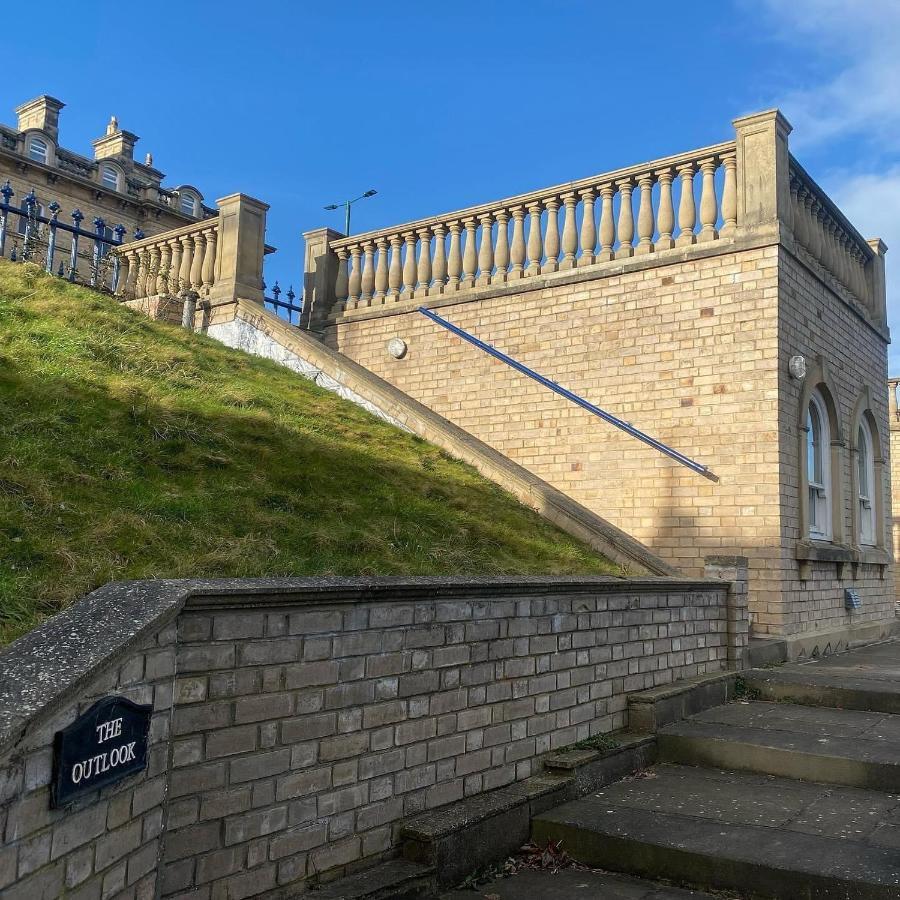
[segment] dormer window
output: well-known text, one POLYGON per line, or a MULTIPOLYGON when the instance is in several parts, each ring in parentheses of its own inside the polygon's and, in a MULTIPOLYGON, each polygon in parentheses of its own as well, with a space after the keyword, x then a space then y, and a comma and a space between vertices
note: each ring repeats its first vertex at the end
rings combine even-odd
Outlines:
POLYGON ((102 182, 104 186, 112 190, 119 190, 119 172, 112 166, 108 165, 104 165, 101 172, 102 182))
POLYGON ((28 149, 28 154, 30 159, 47 165, 48 159, 48 145, 46 141, 37 137, 32 137, 29 142, 28 149))
POLYGON ((197 201, 194 195, 189 193, 182 193, 180 197, 180 209, 182 213, 192 216, 196 216, 196 211, 197 201))

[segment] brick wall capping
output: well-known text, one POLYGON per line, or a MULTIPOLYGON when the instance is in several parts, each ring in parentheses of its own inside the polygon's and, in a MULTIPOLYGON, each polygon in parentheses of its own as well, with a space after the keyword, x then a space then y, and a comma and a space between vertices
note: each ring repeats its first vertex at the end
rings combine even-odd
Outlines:
POLYGON ((169 580, 114 582, 98 589, 16 641, 0 653, 0 753, 18 740, 25 728, 50 715, 93 678, 117 662, 144 637, 173 621, 185 606, 209 608, 247 608, 323 603, 439 601, 476 594, 479 599, 543 596, 561 592, 590 594, 721 589, 721 581, 662 577, 619 578, 610 576, 470 577, 422 577, 169 580))

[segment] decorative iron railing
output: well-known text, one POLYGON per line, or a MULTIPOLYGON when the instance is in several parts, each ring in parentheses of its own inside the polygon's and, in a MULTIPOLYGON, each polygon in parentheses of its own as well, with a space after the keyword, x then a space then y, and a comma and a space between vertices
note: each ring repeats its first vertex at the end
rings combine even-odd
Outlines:
MULTIPOLYGON (((272 307, 276 315, 284 319, 290 324, 295 325, 299 325, 299 318, 302 311, 302 304, 295 304, 296 295, 291 285, 285 295, 287 300, 280 300, 282 290, 276 280, 272 292, 272 296, 264 296, 263 301, 263 305, 272 307), (280 310, 286 310, 286 316, 281 316, 280 310)), ((265 282, 262 283, 264 292, 266 288, 265 282)))
MULTIPOLYGON (((46 271, 73 282, 82 281, 98 289, 115 292, 120 284, 120 265, 118 256, 110 251, 123 244, 126 228, 121 223, 111 228, 99 215, 92 220, 94 231, 88 231, 80 226, 86 216, 77 208, 71 212, 72 225, 60 220, 61 205, 55 200, 47 205, 50 216, 43 215, 34 190, 30 191, 23 199, 22 207, 15 206, 10 202, 15 194, 8 180, 0 191, 0 258, 6 258, 8 246, 10 261, 29 261, 42 263, 46 271), (69 236, 68 260, 61 254, 57 268, 57 254, 60 250, 59 237, 61 232, 69 236), (79 260, 87 263, 88 275, 86 279, 80 277, 78 269, 79 260), (81 249, 82 238, 88 246, 88 250, 81 249), (11 230, 10 226, 15 222, 17 227, 11 230)), ((135 239, 145 237, 139 229, 135 229, 135 239)))

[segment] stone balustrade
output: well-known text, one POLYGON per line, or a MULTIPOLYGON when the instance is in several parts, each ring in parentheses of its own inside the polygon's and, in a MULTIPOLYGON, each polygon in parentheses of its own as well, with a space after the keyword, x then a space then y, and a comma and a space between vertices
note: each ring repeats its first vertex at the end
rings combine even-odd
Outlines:
POLYGON ((117 293, 127 300, 138 300, 158 296, 176 296, 195 294, 199 297, 209 296, 215 281, 217 248, 219 229, 218 218, 200 222, 124 245, 115 251, 121 260, 121 267, 117 293))
POLYGON ((737 227, 736 146, 734 141, 479 206, 386 229, 328 242, 338 261, 334 295, 338 303, 335 312, 479 288, 715 240, 731 236, 737 227))
POLYGON ((827 282, 835 289, 848 293, 874 313, 873 290, 870 274, 870 262, 879 250, 863 238, 825 193, 812 179, 792 156, 790 162, 790 211, 789 220, 795 240, 818 265, 827 282))

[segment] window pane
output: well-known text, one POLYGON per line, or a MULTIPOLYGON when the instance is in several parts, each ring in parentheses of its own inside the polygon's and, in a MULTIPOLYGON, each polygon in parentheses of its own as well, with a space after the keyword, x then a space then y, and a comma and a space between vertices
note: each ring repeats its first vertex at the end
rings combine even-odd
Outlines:
POLYGON ((29 148, 29 154, 31 159, 41 162, 46 162, 47 156, 47 144, 42 140, 37 138, 33 138, 30 143, 29 148))
POLYGON ((192 215, 194 214, 195 204, 194 198, 189 195, 183 195, 181 198, 181 210, 186 213, 192 215))
POLYGON ((807 447, 808 478, 809 484, 822 485, 822 438, 820 417, 815 406, 812 402, 809 406, 807 428, 808 428, 807 447))
POLYGON ((106 165, 103 170, 103 182, 110 187, 116 188, 118 184, 118 176, 116 170, 106 165))
POLYGON ((858 431, 857 443, 858 449, 858 461, 859 493, 861 497, 869 498, 869 482, 868 478, 869 462, 869 454, 868 443, 864 429, 861 426, 858 431))

